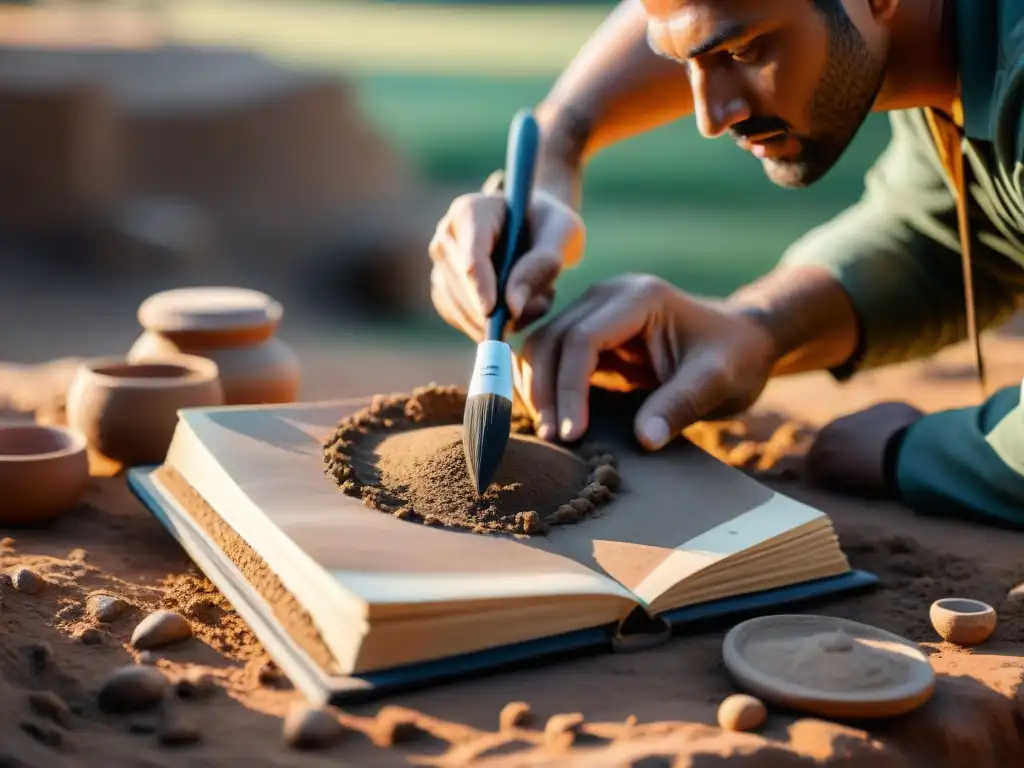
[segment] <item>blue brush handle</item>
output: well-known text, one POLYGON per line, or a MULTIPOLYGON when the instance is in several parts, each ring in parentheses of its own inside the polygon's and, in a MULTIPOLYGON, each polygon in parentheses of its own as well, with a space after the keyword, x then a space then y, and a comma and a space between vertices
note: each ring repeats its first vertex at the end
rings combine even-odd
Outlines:
POLYGON ((497 282, 497 303, 494 311, 488 320, 485 339, 502 341, 510 317, 505 298, 506 288, 509 275, 518 259, 530 248, 527 217, 533 185, 539 145, 539 127, 531 111, 523 109, 514 116, 509 132, 504 183, 507 210, 502 234, 498 241, 493 257, 497 282))

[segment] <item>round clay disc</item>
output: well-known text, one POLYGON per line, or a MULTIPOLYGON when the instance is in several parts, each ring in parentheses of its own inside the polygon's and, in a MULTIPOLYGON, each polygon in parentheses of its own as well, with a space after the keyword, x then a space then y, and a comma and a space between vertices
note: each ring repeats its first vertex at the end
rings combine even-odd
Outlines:
POLYGON ((925 703, 935 690, 935 673, 927 659, 915 643, 892 633, 868 625, 839 618, 808 615, 775 615, 752 619, 736 625, 726 636, 723 643, 724 663, 735 681, 746 690, 778 705, 827 717, 856 719, 892 717, 910 712, 925 703))
POLYGON ((279 322, 282 315, 282 307, 278 302, 261 292, 249 289, 230 287, 194 287, 168 290, 152 295, 141 304, 138 311, 138 320, 144 328, 165 332, 230 330, 257 327, 279 322))

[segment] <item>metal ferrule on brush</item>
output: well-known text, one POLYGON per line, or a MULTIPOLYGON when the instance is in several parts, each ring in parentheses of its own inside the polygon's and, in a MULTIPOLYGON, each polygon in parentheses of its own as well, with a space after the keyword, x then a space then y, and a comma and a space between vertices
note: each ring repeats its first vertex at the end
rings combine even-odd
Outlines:
POLYGON ((467 397, 471 398, 480 394, 501 396, 511 402, 513 398, 513 380, 511 348, 506 342, 494 340, 482 341, 478 346, 473 371, 468 391, 467 397))

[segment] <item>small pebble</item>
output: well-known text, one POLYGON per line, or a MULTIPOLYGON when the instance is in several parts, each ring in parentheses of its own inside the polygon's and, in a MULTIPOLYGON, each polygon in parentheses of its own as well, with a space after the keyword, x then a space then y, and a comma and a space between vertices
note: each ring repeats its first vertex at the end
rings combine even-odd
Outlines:
POLYGON ((140 652, 137 658, 137 663, 141 665, 147 665, 151 666, 157 664, 160 658, 158 654, 157 654, 152 651, 146 650, 140 652))
POLYGON ((211 696, 217 691, 217 685, 212 675, 201 670, 191 670, 175 683, 175 692, 179 698, 187 700, 197 700, 211 696))
POLYGON ((550 746, 569 746, 574 742, 578 729, 583 723, 585 719, 582 713, 567 713, 555 715, 549 718, 545 726, 544 733, 545 743, 550 746))
POLYGON ((68 705, 62 698, 52 691, 31 691, 26 698, 29 707, 36 715, 50 720, 64 727, 68 727, 72 721, 72 712, 68 705))
POLYGON ((31 570, 22 567, 17 569, 11 574, 11 578, 14 588, 23 593, 32 595, 38 593, 42 585, 42 579, 31 570))
POLYGON ((752 696, 745 694, 734 694, 723 700, 719 706, 717 714, 717 720, 720 727, 726 730, 735 731, 752 731, 763 725, 767 717, 767 711, 763 702, 752 696))
POLYGON ((95 627, 86 627, 79 632, 76 636, 79 641, 86 645, 100 645, 103 641, 103 633, 95 627))
POLYGON ((114 621, 122 615, 128 606, 126 602, 118 598, 107 595, 92 595, 87 599, 86 607, 87 613, 100 622, 110 622, 114 621))
POLYGON ((188 620, 176 612, 164 610, 158 610, 148 616, 136 626, 131 638, 131 645, 140 650, 148 650, 164 646, 191 638, 193 634, 191 625, 188 620))
POLYGON ((300 703, 293 706, 285 719, 283 726, 284 738, 290 746, 300 749, 313 749, 326 747, 342 736, 344 729, 336 717, 332 708, 311 706, 300 703))
POLYGON ((164 675, 152 667, 131 665, 119 668, 105 681, 98 694, 99 706, 106 711, 120 713, 143 710, 155 707, 163 698, 168 686, 168 682, 164 675))
POLYGON ((499 715, 499 729, 502 731, 525 727, 532 721, 533 717, 532 709, 528 703, 520 701, 507 703, 502 709, 499 715))

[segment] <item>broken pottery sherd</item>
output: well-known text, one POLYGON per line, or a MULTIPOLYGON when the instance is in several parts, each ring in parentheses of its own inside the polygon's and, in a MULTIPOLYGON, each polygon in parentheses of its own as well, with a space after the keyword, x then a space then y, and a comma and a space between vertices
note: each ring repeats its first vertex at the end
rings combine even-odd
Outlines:
POLYGON ((997 614, 993 607, 981 601, 958 598, 946 598, 935 601, 930 607, 929 617, 936 632, 946 641, 963 646, 971 646, 985 642, 993 633, 997 624, 997 614))
POLYGON ((884 718, 905 714, 923 705, 933 694, 936 681, 935 672, 917 644, 885 630, 840 618, 808 615, 774 615, 747 620, 730 630, 723 643, 724 662, 730 674, 739 686, 764 700, 789 708, 832 718, 884 718))
POLYGON ((165 646, 191 638, 193 634, 192 626, 186 618, 176 612, 165 610, 159 610, 152 613, 136 626, 130 641, 131 645, 138 650, 149 650, 165 646))
POLYGON ((162 463, 177 424, 178 409, 216 406, 224 403, 217 365, 206 358, 187 355, 174 355, 143 363, 132 363, 120 358, 103 358, 86 361, 79 366, 68 393, 67 402, 68 423, 84 435, 89 445, 98 453, 124 466, 162 463))
POLYGON ((0 423, 0 502, 0 526, 34 525, 51 521, 72 507, 84 491, 89 481, 89 468, 85 440, 81 435, 69 429, 15 422, 0 423))
POLYGON ((225 396, 225 403, 229 405, 281 403, 294 402, 301 382, 298 357, 274 334, 284 313, 281 304, 261 291, 232 287, 193 287, 164 291, 150 296, 138 308, 138 321, 146 329, 128 352, 129 361, 144 361, 169 354, 182 353, 206 357, 217 363, 225 396))

